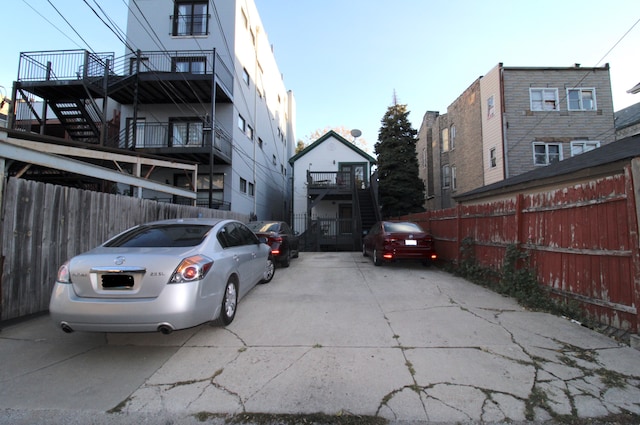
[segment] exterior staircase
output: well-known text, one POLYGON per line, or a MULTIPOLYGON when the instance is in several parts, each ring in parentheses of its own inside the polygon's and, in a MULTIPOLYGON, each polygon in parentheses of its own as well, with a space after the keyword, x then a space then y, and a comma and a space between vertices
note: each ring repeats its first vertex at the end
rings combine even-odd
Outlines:
POLYGON ((86 101, 75 99, 77 100, 53 100, 49 102, 49 106, 59 120, 71 139, 87 143, 99 143, 100 131, 96 123, 100 123, 100 115, 96 112, 92 113, 91 101, 85 102, 86 101))
POLYGON ((376 222, 380 220, 380 216, 378 208, 375 202, 371 187, 364 189, 359 189, 357 193, 360 211, 361 227, 362 231, 368 231, 376 222))

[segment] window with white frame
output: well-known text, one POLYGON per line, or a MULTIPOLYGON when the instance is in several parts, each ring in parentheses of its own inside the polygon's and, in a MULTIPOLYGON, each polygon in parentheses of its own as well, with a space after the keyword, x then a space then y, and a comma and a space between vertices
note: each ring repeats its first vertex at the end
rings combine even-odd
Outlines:
POLYGON ((534 165, 548 165, 554 162, 561 161, 562 159, 562 145, 559 143, 548 143, 534 142, 533 147, 534 165))
POLYGON ((451 186, 452 190, 455 190, 457 187, 457 177, 456 168, 455 166, 451 166, 451 186))
POLYGON ((455 147, 456 132, 456 128, 455 125, 451 125, 450 130, 450 135, 449 133, 450 139, 450 148, 452 151, 455 147))
POLYGON ((451 168, 449 165, 445 165, 442 169, 442 187, 445 188, 449 188, 451 185, 451 168))
POLYGON ((494 94, 487 99, 487 119, 488 119, 492 118, 495 114, 495 101, 494 94))
POLYGON ((449 141, 449 129, 447 128, 443 128, 441 132, 441 150, 442 152, 446 152, 450 150, 449 141))
POLYGON ((248 194, 251 196, 255 196, 255 188, 254 183, 249 182, 248 185, 248 194))
POLYGON ((496 168, 497 166, 497 155, 496 148, 494 147, 490 149, 489 156, 490 164, 490 168, 496 168))
POLYGON ((571 141, 571 157, 582 153, 587 152, 600 147, 600 141, 571 141))
POLYGON ((559 111, 558 88, 530 88, 530 107, 531 111, 559 111))
POLYGON ((568 105, 568 109, 572 111, 576 110, 581 111, 591 111, 596 110, 596 103, 595 88, 581 88, 577 89, 568 89, 567 92, 568 105))

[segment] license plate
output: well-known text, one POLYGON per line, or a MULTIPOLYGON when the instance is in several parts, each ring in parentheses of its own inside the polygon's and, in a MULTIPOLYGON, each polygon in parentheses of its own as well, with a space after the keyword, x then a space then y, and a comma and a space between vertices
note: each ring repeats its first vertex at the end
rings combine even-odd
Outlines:
POLYGON ((415 246, 417 245, 417 241, 415 240, 405 240, 405 245, 410 246, 415 246))

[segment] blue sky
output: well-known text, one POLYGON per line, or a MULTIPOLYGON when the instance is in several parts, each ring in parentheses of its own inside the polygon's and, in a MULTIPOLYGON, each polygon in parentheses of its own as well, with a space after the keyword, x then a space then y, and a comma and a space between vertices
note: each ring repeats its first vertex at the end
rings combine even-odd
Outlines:
MULTIPOLYGON (((640 11, 637 0, 586 1, 582 0, 455 0, 444 2, 421 0, 255 0, 266 32, 272 44, 286 87, 294 92, 297 103, 297 138, 304 140, 315 131, 329 127, 359 128, 371 154, 377 138, 381 119, 396 94, 399 103, 407 104, 413 126, 417 129, 426 110, 446 112, 446 108, 475 80, 501 62, 506 66, 570 66, 579 62, 584 68, 610 64, 614 109, 618 110, 640 101, 640 95, 630 95, 625 92, 640 81, 640 11)), ((90 48, 96 51, 114 51, 118 57, 124 50, 118 40, 92 12, 87 3, 97 8, 94 0, 13 0, 3 4, 3 26, 5 38, 0 46, 0 83, 8 95, 16 75, 19 53, 25 51, 90 48), (75 34, 53 8, 52 2, 80 35, 75 34)), ((126 4, 124 0, 97 0, 99 4, 124 31, 126 24, 126 4)))

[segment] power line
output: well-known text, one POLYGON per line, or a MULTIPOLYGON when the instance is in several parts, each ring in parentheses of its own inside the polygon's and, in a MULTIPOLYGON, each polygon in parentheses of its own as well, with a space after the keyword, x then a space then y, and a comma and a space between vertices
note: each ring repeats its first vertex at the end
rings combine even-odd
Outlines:
POLYGON ((75 28, 65 17, 55 6, 51 1, 52 0, 47 0, 48 2, 51 6, 58 14, 69 26, 74 32, 85 44, 89 49, 90 51, 95 52, 94 49, 91 48, 89 43, 81 36, 75 28))

